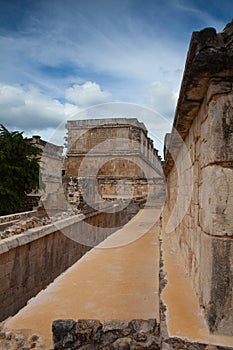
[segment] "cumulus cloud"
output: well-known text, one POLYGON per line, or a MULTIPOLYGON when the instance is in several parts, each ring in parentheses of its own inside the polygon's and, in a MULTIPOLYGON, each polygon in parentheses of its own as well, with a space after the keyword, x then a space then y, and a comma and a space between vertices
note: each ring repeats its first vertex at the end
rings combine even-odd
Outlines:
POLYGON ((164 117, 171 118, 174 116, 175 108, 178 94, 177 93, 174 89, 171 83, 167 82, 154 81, 150 86, 148 90, 147 94, 145 98, 145 104, 152 109, 164 116, 164 117))
POLYGON ((101 90, 100 86, 95 82, 92 82, 88 81, 81 85, 76 84, 66 90, 66 98, 71 102, 75 103, 80 107, 87 107, 98 104, 107 102, 111 100, 112 98, 111 94, 109 92, 101 90))
POLYGON ((85 110, 80 107, 88 107, 95 104, 106 102, 111 98, 111 94, 101 90, 100 86, 96 83, 91 82, 87 82, 82 85, 75 85, 67 90, 66 93, 68 102, 62 102, 43 93, 33 86, 25 86, 5 84, 0 84, 0 104, 1 108, 0 115, 0 122, 5 126, 11 130, 25 131, 25 136, 29 137, 33 134, 41 135, 45 140, 52 140, 52 142, 62 144, 65 133, 65 126, 66 120, 74 118, 76 119, 85 118, 85 110))
POLYGON ((12 85, 0 84, 0 103, 1 107, 0 118, 0 122, 10 128, 20 128, 24 130, 39 129, 43 129, 51 127, 55 127, 60 123, 79 111, 78 107, 69 103, 62 103, 58 100, 43 94, 37 89, 31 86, 25 87, 17 85, 12 85))

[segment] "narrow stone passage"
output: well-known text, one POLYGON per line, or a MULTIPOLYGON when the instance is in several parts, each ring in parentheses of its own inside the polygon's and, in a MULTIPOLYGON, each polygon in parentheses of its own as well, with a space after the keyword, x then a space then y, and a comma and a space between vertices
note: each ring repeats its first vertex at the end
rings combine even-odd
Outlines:
POLYGON ((64 273, 57 278, 47 289, 42 291, 14 316, 6 322, 5 327, 14 330, 29 330, 32 334, 36 333, 41 335, 46 341, 48 348, 52 346, 52 321, 56 319, 90 319, 111 320, 115 319, 122 320, 156 318, 159 322, 159 226, 156 222, 159 218, 160 210, 154 209, 146 209, 141 211, 126 225, 90 251, 64 273))

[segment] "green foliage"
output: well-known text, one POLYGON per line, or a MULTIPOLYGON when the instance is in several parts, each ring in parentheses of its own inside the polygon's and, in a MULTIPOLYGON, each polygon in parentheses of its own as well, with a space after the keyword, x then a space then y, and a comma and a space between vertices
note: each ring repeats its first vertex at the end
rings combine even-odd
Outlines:
POLYGON ((39 156, 42 151, 37 147, 31 144, 28 139, 23 137, 23 132, 16 131, 12 132, 8 131, 4 126, 0 124, 0 215, 6 215, 14 212, 21 204, 26 194, 31 192, 34 189, 38 189, 39 179, 39 156))

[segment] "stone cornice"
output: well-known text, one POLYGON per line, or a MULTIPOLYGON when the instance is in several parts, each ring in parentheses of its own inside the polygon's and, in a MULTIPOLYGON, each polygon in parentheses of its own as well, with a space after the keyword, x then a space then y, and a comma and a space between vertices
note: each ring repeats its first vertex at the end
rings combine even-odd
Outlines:
POLYGON ((174 164, 174 159, 178 153, 183 141, 186 137, 194 119, 195 118, 206 95, 211 79, 219 79, 222 81, 233 81, 233 21, 227 25, 223 31, 217 34, 215 28, 206 28, 198 32, 193 32, 191 39, 182 81, 170 139, 165 148, 165 152, 164 156, 165 160, 165 175, 168 175, 174 164), (177 136, 175 131, 177 131, 177 136))

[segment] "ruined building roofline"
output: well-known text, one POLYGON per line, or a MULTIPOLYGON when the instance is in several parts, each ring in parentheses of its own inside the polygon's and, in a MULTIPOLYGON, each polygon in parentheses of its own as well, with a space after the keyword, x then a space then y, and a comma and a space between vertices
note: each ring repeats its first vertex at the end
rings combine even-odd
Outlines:
POLYGON ((143 122, 139 122, 137 118, 104 118, 102 119, 96 119, 76 120, 68 120, 67 123, 66 127, 71 126, 73 127, 71 128, 77 127, 81 127, 79 126, 90 128, 108 126, 113 126, 117 127, 124 126, 135 126, 140 128, 146 132, 147 133, 148 132, 143 122))
POLYGON ((64 158, 62 154, 64 147, 62 146, 56 145, 47 141, 41 139, 41 136, 37 135, 33 135, 32 138, 28 138, 28 141, 32 144, 42 149, 43 151, 43 156, 51 157, 53 158, 62 159, 64 158))
POLYGON ((70 127, 73 130, 82 128, 83 129, 87 129, 87 131, 90 129, 107 128, 111 127, 112 128, 116 128, 133 127, 142 130, 147 139, 149 143, 152 147, 155 153, 158 154, 158 150, 154 147, 154 142, 148 135, 148 131, 144 123, 143 122, 139 122, 137 118, 109 118, 105 119, 97 119, 75 120, 68 120, 66 124, 66 127, 69 131, 70 127))
POLYGON ((175 163, 167 151, 167 149, 179 149, 182 142, 186 137, 194 119, 196 116, 204 98, 211 80, 226 81, 233 83, 233 20, 225 27, 223 31, 217 34, 215 28, 206 28, 198 32, 193 32, 191 39, 182 80, 179 97, 177 104, 171 137, 168 148, 166 148, 164 157, 166 162, 165 171, 168 174, 175 163), (180 134, 181 140, 176 139, 174 129, 180 134))
POLYGON ((63 146, 54 144, 48 141, 43 140, 42 141, 41 136, 38 135, 34 135, 30 138, 27 139, 33 144, 44 146, 54 147, 52 148, 56 149, 63 149, 63 146))

